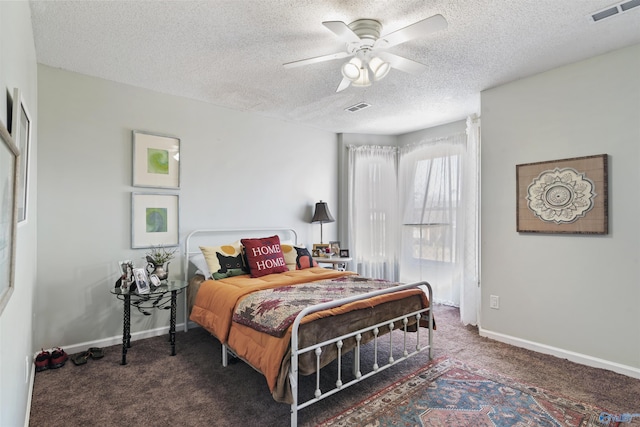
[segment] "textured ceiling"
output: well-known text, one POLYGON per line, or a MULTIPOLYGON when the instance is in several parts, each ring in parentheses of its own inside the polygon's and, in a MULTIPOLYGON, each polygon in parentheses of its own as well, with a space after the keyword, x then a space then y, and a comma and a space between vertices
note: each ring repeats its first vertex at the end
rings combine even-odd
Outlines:
POLYGON ((341 133, 399 134, 461 119, 480 110, 480 91, 566 64, 640 42, 640 6, 594 24, 589 18, 590 14, 613 4, 607 0, 299 0, 121 1, 30 1, 38 63, 166 93, 192 98, 236 110, 245 111, 341 133), (341 80, 340 66, 347 60, 336 60, 290 69, 282 68, 284 63, 345 50, 345 44, 322 25, 322 21, 342 21, 348 23, 361 18, 374 18, 383 24, 383 35, 435 14, 442 14, 448 22, 448 29, 393 47, 389 51, 427 65, 427 70, 416 76, 393 69, 386 78, 367 88, 350 87, 341 93, 334 92, 341 80), (362 100, 372 107, 353 113, 343 110, 362 100))

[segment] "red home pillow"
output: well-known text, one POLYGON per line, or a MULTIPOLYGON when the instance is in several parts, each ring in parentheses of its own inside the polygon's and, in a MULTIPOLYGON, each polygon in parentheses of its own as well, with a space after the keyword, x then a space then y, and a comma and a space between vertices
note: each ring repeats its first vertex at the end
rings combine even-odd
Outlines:
POLYGON ((278 235, 268 237, 249 239, 241 239, 242 246, 243 245, 249 268, 251 277, 259 277, 274 273, 279 273, 288 271, 283 254, 278 235))

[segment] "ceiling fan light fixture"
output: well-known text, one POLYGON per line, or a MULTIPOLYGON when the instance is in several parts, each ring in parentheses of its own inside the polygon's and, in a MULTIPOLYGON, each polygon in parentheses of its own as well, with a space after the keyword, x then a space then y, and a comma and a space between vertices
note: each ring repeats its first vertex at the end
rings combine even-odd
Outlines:
POLYGON ((390 70, 391 66, 389 62, 386 62, 376 56, 371 59, 369 63, 369 67, 373 73, 375 81, 378 81, 386 77, 390 70))
POLYGON ((354 82, 358 80, 361 76, 362 61, 359 58, 355 57, 349 61, 342 66, 342 73, 344 77, 354 82))
POLYGON ((372 83, 369 77, 369 72, 368 68, 364 67, 363 66, 360 70, 360 74, 358 78, 358 79, 352 81, 352 86, 359 87, 366 87, 371 86, 372 83))

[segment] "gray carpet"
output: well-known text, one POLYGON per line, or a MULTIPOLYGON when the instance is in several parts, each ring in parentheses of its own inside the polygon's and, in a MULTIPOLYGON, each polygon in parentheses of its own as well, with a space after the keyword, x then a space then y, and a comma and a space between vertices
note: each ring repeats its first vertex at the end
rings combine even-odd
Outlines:
MULTIPOLYGON (((289 426, 289 406, 273 401, 262 376, 241 361, 223 369, 220 363, 220 343, 199 327, 189 331, 177 333, 177 356, 171 357, 167 337, 158 337, 134 342, 128 353, 126 366, 120 365, 121 346, 107 347, 103 359, 89 361, 86 365, 75 366, 69 360, 63 368, 38 372, 35 377, 30 418, 30 426, 49 426, 63 424, 70 426, 98 425, 109 426, 139 425, 152 426, 289 426)), ((435 334, 435 356, 448 356, 509 376, 522 382, 544 388, 555 394, 607 409, 611 413, 640 412, 640 381, 609 371, 581 366, 568 361, 518 348, 480 337, 476 328, 462 326, 457 308, 436 305, 434 309, 438 328, 435 334)), ((426 353, 404 362, 299 412, 299 426, 312 426, 337 414, 387 385, 426 364, 428 360, 426 353)), ((313 375, 303 380, 300 388, 311 391, 314 379, 313 375)), ((344 360, 345 372, 349 371, 350 354, 344 360)), ((394 337, 394 344, 400 345, 401 337, 394 337)), ((364 349, 363 357, 368 358, 372 353, 364 349)), ((625 425, 640 425, 640 420, 634 419, 634 423, 625 425)), ((336 381, 328 376, 325 381, 336 381)))

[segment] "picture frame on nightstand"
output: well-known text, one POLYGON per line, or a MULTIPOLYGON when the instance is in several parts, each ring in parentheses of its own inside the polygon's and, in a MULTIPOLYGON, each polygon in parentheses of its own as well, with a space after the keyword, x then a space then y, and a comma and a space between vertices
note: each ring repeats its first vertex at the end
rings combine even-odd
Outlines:
POLYGON ((340 257, 343 258, 348 258, 350 257, 348 249, 340 249, 339 254, 340 257))
POLYGON ((330 247, 329 244, 314 244, 313 246, 313 250, 312 252, 313 256, 317 256, 321 257, 326 256, 326 249, 330 247))
POLYGON ((133 274, 136 284, 138 294, 145 294, 150 292, 149 278, 147 276, 146 270, 143 268, 133 268, 133 274))
POLYGON ((118 262, 121 274, 121 277, 130 281, 132 278, 132 273, 134 266, 132 260, 124 260, 118 262))
POLYGON ((340 251, 340 242, 338 241, 331 241, 329 242, 331 253, 337 256, 339 255, 340 251))

